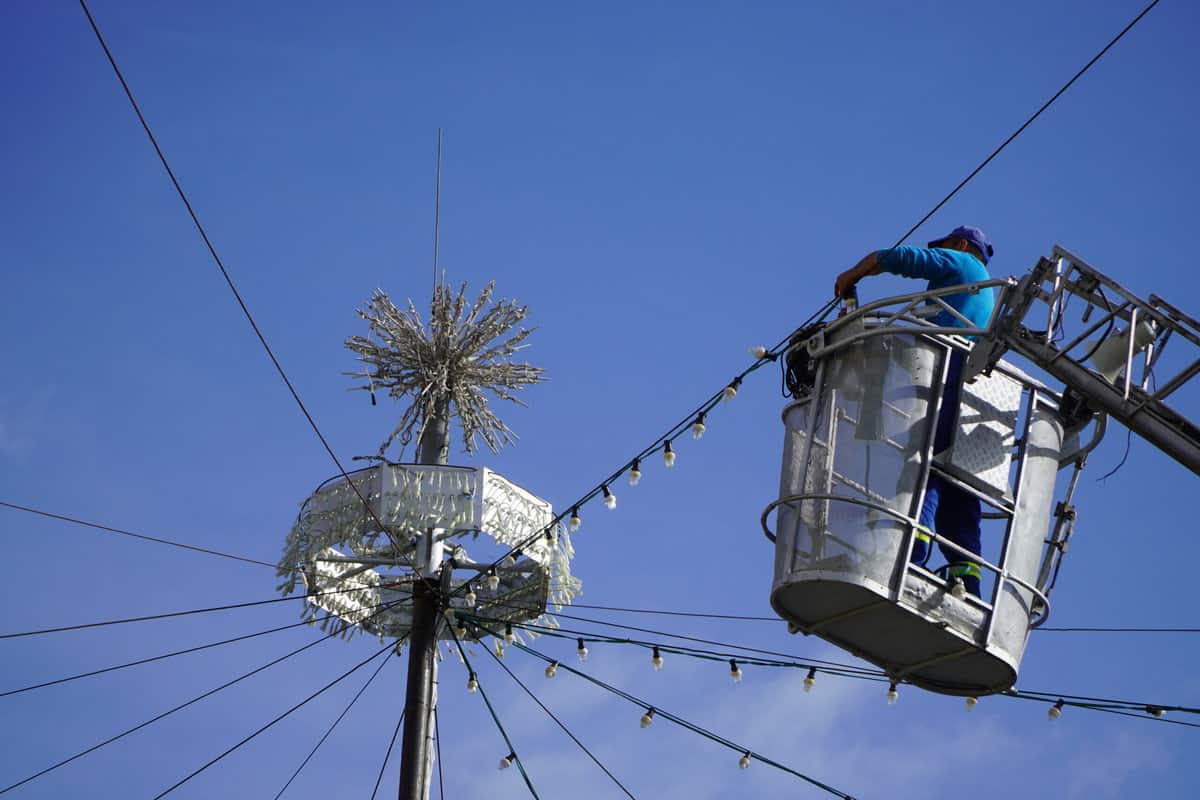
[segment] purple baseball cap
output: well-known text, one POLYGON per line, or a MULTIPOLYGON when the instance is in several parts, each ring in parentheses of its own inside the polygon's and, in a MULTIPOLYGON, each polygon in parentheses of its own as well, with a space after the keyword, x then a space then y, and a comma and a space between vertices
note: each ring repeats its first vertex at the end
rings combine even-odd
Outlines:
POLYGON ((945 236, 928 243, 929 247, 933 248, 950 239, 961 238, 976 246, 982 255, 984 264, 987 264, 994 252, 994 248, 983 231, 976 227, 970 226, 959 226, 945 236))

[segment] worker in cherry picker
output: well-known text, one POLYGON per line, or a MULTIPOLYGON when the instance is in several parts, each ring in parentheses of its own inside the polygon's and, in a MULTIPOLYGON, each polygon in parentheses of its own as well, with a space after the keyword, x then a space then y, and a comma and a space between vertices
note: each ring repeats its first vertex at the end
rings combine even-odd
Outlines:
MULTIPOLYGON (((982 230, 971 226, 959 226, 942 238, 929 242, 928 248, 902 246, 869 253, 853 267, 840 274, 835 281, 835 296, 848 298, 861 278, 884 272, 927 281, 927 290, 985 281, 991 279, 986 266, 995 250, 982 230)), ((924 502, 918 520, 923 528, 933 530, 973 554, 981 553, 981 506, 977 497, 950 483, 935 472, 931 472, 924 502)), ((950 445, 957 416, 964 352, 955 349, 950 361, 942 404, 935 435, 934 452, 940 452, 950 445)), ((946 295, 941 298, 978 328, 986 327, 994 306, 993 289, 985 288, 973 294, 964 292, 946 295)), ((967 556, 943 544, 939 547, 948 564, 948 574, 952 582, 960 580, 966 592, 979 597, 981 565, 967 556)), ((911 560, 922 565, 928 560, 931 539, 918 530, 911 560)), ((930 320, 934 325, 963 327, 963 322, 944 309, 930 320)))

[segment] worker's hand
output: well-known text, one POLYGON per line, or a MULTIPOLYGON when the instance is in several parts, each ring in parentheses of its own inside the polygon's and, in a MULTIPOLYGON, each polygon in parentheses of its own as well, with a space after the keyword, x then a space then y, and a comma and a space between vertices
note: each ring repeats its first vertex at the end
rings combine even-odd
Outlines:
POLYGON ((857 273, 857 269, 853 268, 840 274, 835 280, 834 291, 836 297, 841 298, 847 298, 852 294, 860 276, 857 273))

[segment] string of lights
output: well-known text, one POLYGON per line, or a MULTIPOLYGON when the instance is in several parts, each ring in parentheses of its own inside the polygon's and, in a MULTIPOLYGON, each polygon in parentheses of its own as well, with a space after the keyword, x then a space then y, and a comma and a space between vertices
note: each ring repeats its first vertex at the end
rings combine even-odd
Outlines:
MULTIPOLYGON (((97 750, 151 725, 179 711, 218 693, 238 683, 337 636, 346 630, 351 623, 346 622, 339 629, 325 633, 322 637, 261 665, 233 679, 173 707, 159 714, 40 770, 18 781, 0 789, 1 795, 26 784, 97 750)), ((383 613, 384 608, 372 615, 383 613)), ((395 646, 390 642, 389 647, 395 646)))
POLYGON ((342 711, 321 737, 275 796, 273 800, 279 800, 300 773, 348 713, 390 660, 395 651, 393 649, 384 660, 380 663, 342 711))
POLYGON ((394 652, 395 643, 389 642, 381 648, 308 696, 251 733, 172 785, 155 796, 152 800, 160 800, 252 740, 361 668, 385 653, 394 652))
MULTIPOLYGON (((802 686, 806 692, 812 689, 819 673, 889 684, 887 698, 889 705, 897 702, 899 685, 906 681, 894 681, 881 671, 863 669, 843 670, 797 660, 780 660, 740 656, 733 654, 609 636, 600 634, 519 623, 514 627, 535 629, 538 635, 575 641, 582 661, 589 652, 586 645, 595 643, 629 645, 651 650, 651 663, 655 670, 662 669, 664 653, 730 664, 730 678, 739 682, 743 676, 741 666, 756 666, 808 670, 802 686)), ((1049 704, 1057 704, 1059 712, 1065 706, 1101 711, 1120 710, 1127 715, 1191 727, 1200 727, 1200 724, 1163 718, 1168 711, 1200 715, 1200 708, 1180 705, 1083 696, 1060 693, 1011 689, 994 695, 998 697, 1012 697, 1049 704)), ((967 697, 965 701, 967 711, 973 710, 979 702, 979 697, 967 697)), ((487 620, 471 617, 469 621, 485 631, 487 620)), ((508 646, 517 643, 506 629, 502 639, 508 646)), ((1058 719, 1058 713, 1049 718, 1058 719)))
POLYGON ((632 800, 636 800, 635 796, 621 782, 535 694, 516 674, 512 672, 499 656, 490 649, 483 648, 496 662, 517 684, 550 718, 604 773, 622 792, 632 800))
MULTIPOLYGON (((639 721, 643 728, 648 727, 655 718, 663 718, 740 754, 738 765, 745 770, 755 760, 790 774, 844 800, 855 800, 852 796, 818 780, 771 759, 754 750, 743 746, 646 701, 540 652, 520 642, 513 642, 512 646, 547 663, 546 676, 553 677, 559 669, 565 670, 643 709, 644 713, 639 721)), ((497 632, 483 625, 477 625, 478 628, 495 637, 497 632)), ((469 678, 467 690, 471 691, 472 682, 469 678)), ((586 657, 586 649, 581 645, 580 649, 586 657)), ((459 642, 460 653, 463 648, 459 642)), ((459 641, 455 633, 455 642, 459 641)))
POLYGON ((462 644, 453 627, 449 627, 458 651, 459 655, 469 672, 468 691, 472 693, 478 692, 484 701, 491 717, 508 749, 508 754, 499 761, 499 769, 506 769, 515 763, 530 793, 535 799, 539 800, 538 795, 527 772, 485 691, 479 682, 478 677, 462 644))

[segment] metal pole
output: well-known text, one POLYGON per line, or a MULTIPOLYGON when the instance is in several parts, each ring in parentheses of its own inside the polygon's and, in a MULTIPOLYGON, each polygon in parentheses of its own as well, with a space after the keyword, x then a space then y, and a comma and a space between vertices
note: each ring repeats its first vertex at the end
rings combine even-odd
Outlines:
MULTIPOLYGON (((404 727, 402 741, 399 800, 428 800, 432 773, 433 712, 436 706, 438 601, 439 589, 436 574, 441 567, 440 548, 431 548, 435 531, 429 530, 419 548, 418 567, 422 574, 413 587, 412 621, 407 678, 404 727)), ((447 403, 429 420, 418 443, 419 461, 424 464, 446 464, 448 460, 449 432, 449 408, 447 403)))

